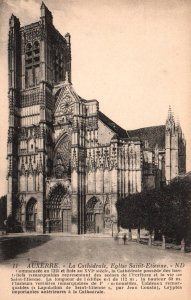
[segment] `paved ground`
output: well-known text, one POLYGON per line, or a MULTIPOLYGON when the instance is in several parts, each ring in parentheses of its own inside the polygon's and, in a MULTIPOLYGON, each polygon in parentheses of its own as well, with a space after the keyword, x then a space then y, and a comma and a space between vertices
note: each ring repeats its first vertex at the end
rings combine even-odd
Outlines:
POLYGON ((0 264, 10 266, 16 262, 22 264, 30 261, 47 262, 80 262, 84 263, 89 262, 105 263, 116 262, 121 262, 125 263, 134 262, 138 263, 145 262, 163 263, 184 262, 191 262, 191 253, 180 253, 180 251, 174 250, 163 250, 158 247, 143 245, 128 241, 126 245, 123 244, 122 239, 115 241, 112 237, 94 236, 84 236, 40 235, 20 235, 18 236, 15 235, 11 236, 6 236, 0 237, 0 264))

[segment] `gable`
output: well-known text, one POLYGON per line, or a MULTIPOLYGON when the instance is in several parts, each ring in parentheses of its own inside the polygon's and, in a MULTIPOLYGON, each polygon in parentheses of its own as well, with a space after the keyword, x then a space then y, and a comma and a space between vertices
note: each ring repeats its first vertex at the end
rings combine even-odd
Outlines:
POLYGON ((58 90, 55 96, 55 117, 64 115, 68 115, 73 114, 73 109, 75 101, 76 102, 80 102, 80 98, 75 92, 71 85, 72 84, 64 84, 64 86, 58 90))

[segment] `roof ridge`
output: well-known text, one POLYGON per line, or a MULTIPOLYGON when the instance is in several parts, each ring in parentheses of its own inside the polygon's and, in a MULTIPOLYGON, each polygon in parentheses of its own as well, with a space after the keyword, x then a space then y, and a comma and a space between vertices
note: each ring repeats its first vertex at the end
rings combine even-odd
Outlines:
POLYGON ((109 117, 99 110, 98 113, 99 114, 100 113, 101 114, 114 124, 121 128, 121 129, 126 130, 123 128, 115 122, 109 118, 109 117))
POLYGON ((126 130, 129 132, 130 131, 135 131, 143 129, 155 128, 160 127, 165 127, 165 125, 155 125, 153 126, 141 127, 139 128, 126 130))

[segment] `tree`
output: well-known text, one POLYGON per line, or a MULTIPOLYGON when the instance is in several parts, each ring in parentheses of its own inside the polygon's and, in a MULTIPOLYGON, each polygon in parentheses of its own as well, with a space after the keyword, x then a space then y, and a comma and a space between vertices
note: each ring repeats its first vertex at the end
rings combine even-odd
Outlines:
POLYGON ((138 239, 140 228, 146 228, 149 232, 149 245, 153 244, 151 238, 154 231, 161 233, 163 242, 162 245, 164 249, 166 239, 176 240, 177 244, 182 241, 182 245, 191 243, 191 177, 190 176, 170 182, 171 184, 160 189, 154 189, 135 194, 129 195, 125 198, 120 200, 116 203, 119 219, 119 224, 124 228, 138 228, 138 239))
POLYGON ((3 229, 5 228, 5 222, 7 214, 7 196, 4 196, 0 197, 0 228, 3 229))
POLYGON ((144 220, 144 214, 143 209, 142 200, 139 193, 135 194, 131 194, 129 195, 124 199, 119 199, 116 204, 117 209, 118 213, 118 221, 119 225, 123 228, 129 229, 130 234, 132 229, 138 228, 138 241, 140 237, 140 229, 143 228, 144 220))

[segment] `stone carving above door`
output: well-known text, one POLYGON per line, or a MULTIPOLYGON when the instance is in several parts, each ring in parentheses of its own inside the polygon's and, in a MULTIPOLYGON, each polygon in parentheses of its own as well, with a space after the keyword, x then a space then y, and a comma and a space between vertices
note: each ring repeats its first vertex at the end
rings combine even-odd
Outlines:
POLYGON ((65 136, 59 143, 55 150, 54 159, 54 174, 57 179, 63 179, 70 178, 71 168, 71 140, 69 136, 65 136))

